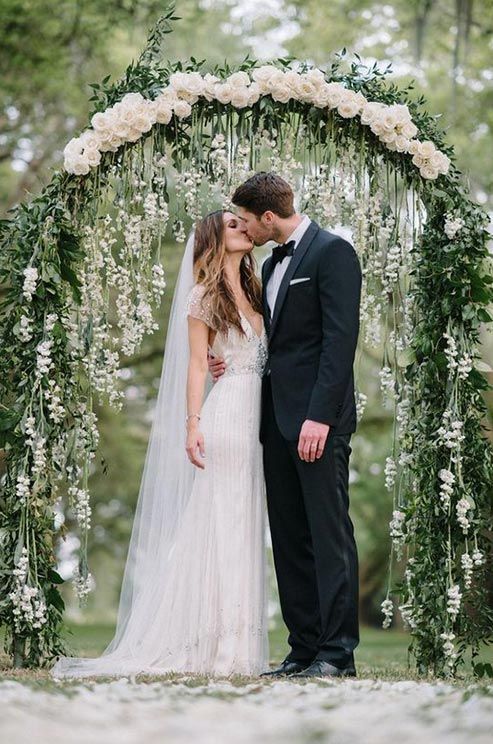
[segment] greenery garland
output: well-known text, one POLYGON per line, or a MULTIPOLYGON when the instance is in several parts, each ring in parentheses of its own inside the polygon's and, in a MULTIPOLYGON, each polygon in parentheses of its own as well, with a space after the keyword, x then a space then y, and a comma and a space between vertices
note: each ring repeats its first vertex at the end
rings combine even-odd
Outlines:
MULTIPOLYGON (((407 105, 421 141, 431 141, 448 166, 428 179, 406 151, 390 150, 379 134, 353 117, 301 100, 278 101, 266 94, 245 108, 199 96, 188 115, 171 112, 168 124, 156 124, 132 141, 104 153, 86 176, 59 171, 37 199, 16 209, 10 220, 2 222, 0 280, 5 290, 0 331, 3 352, 0 362, 0 437, 7 456, 7 472, 2 485, 0 537, 0 622, 8 629, 6 647, 16 666, 47 664, 66 649, 61 638, 64 605, 58 587, 63 582, 56 570, 56 538, 67 530, 55 521, 64 500, 80 526, 81 548, 76 583, 82 601, 91 583, 86 552, 90 513, 87 479, 99 442, 92 398, 97 394, 118 407, 118 356, 138 349, 143 333, 153 331, 151 309, 157 307, 164 285, 159 243, 169 214, 185 210, 184 218, 196 218, 213 199, 226 204, 231 185, 259 166, 268 152, 268 165, 300 180, 303 208, 326 219, 341 212, 352 222, 365 276, 365 314, 379 316, 385 330, 382 387, 395 409, 394 447, 385 472, 394 501, 391 566, 406 551, 405 578, 392 587, 383 605, 386 626, 390 624, 395 594, 412 635, 412 649, 420 671, 453 676, 469 646, 476 656, 481 642, 491 640, 492 616, 486 598, 485 570, 490 555, 492 450, 482 432, 485 409, 482 394, 488 387, 478 355, 480 326, 492 320, 486 309, 493 296, 484 211, 471 202, 450 159, 454 156, 434 121, 412 97, 412 88, 398 89, 377 69, 337 59, 325 70, 325 81, 389 107, 407 105), (132 326, 122 324, 120 337, 108 334, 108 306, 117 291, 129 303, 132 326), (116 228, 102 218, 109 198, 121 233, 131 234, 115 260, 116 228), (354 194, 343 192, 350 181, 354 194), (174 194, 177 204, 166 206, 174 194)), ((142 56, 117 84, 94 85, 95 114, 119 103, 127 93, 139 93, 147 101, 155 101, 176 73, 202 73, 203 64, 193 60, 186 66, 159 63, 159 49, 173 19, 172 10, 157 25, 142 56)), ((235 72, 254 76, 256 63, 247 59, 239 69, 217 68, 211 73, 223 82, 235 72)), ((293 61, 280 59, 273 65, 284 74, 294 69, 293 61)), ((174 220, 175 236, 183 238, 183 220, 174 220)), ((372 336, 369 320, 365 332, 372 336)))

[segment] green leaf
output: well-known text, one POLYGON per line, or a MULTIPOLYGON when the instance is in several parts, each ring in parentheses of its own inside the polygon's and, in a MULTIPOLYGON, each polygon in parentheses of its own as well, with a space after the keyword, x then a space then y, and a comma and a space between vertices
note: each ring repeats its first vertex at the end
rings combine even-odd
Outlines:
POLYGON ((416 355, 414 349, 408 347, 407 349, 400 351, 397 356, 397 362, 398 366, 404 368, 416 361, 416 355))
POLYGON ((480 372, 487 373, 493 372, 493 368, 487 363, 481 360, 477 360, 474 364, 474 368, 480 372))
POLYGON ((47 604, 53 606, 61 612, 63 612, 65 608, 65 604, 59 592, 55 587, 51 587, 46 593, 47 604))
POLYGON ((48 571, 48 573, 47 577, 49 582, 56 584, 60 584, 64 583, 65 580, 54 570, 50 568, 48 571))

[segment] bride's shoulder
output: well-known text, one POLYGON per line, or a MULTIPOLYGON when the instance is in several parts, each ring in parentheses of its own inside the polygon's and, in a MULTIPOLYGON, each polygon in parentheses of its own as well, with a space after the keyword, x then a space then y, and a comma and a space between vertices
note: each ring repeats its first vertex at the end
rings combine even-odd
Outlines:
POLYGON ((190 291, 187 300, 186 314, 204 321, 207 322, 211 319, 212 315, 210 298, 205 296, 206 294, 206 290, 203 284, 196 283, 190 291))

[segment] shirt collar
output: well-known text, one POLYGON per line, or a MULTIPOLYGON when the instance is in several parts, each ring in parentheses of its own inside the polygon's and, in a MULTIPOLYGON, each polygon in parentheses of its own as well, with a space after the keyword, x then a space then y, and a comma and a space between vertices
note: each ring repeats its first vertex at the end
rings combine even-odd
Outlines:
POLYGON ((310 218, 306 215, 304 215, 302 220, 286 240, 285 243, 295 240, 295 244, 294 249, 296 248, 309 226, 311 222, 310 218))

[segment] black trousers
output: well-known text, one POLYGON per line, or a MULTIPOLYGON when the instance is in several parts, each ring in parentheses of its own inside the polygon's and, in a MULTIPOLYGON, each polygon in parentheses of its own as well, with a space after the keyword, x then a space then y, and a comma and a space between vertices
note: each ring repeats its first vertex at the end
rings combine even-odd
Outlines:
POLYGON ((343 667, 354 661, 353 652, 359 641, 358 616, 358 560, 353 528, 349 513, 348 478, 351 434, 329 435, 322 457, 311 464, 301 461, 297 451, 297 442, 285 441, 276 423, 269 380, 264 390, 263 409, 263 445, 268 511, 282 615, 289 632, 288 641, 292 649, 286 659, 309 663, 316 658, 343 667))

